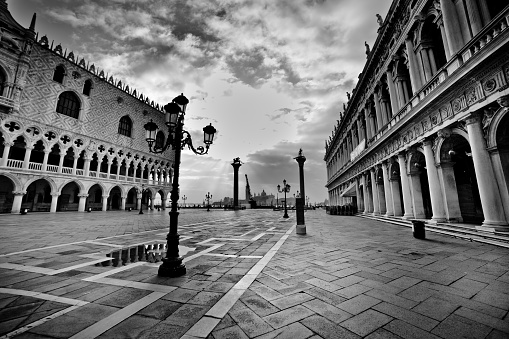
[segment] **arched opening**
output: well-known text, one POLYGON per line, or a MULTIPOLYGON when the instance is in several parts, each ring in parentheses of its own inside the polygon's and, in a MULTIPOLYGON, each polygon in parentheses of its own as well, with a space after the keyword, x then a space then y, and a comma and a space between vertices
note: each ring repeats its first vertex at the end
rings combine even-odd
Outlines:
POLYGON ((72 169, 74 164, 74 149, 71 147, 69 147, 66 152, 64 156, 63 163, 63 167, 62 172, 65 173, 69 174, 72 173, 72 169))
POLYGON ((24 159, 25 154, 26 150, 26 145, 25 138, 22 136, 18 136, 14 141, 13 145, 10 149, 10 153, 8 157, 8 159, 17 160, 22 162, 24 159))
POLYGON ((56 145, 53 145, 50 152, 48 156, 47 169, 47 171, 52 172, 57 172, 60 160, 60 156, 61 150, 59 144, 54 144, 56 145))
POLYGON ((157 210, 157 208, 161 208, 164 204, 163 197, 164 196, 161 191, 157 191, 154 198, 154 206, 157 210))
POLYGON ((137 192, 135 188, 133 187, 128 191, 126 201, 126 209, 133 208, 131 209, 136 209, 138 208, 137 203, 137 192))
POLYGON ((34 144, 34 147, 30 155, 30 162, 33 163, 37 163, 42 164, 44 160, 44 152, 45 148, 44 144, 41 139, 34 144))
POLYGON ((131 119, 127 116, 123 116, 120 120, 119 122, 118 133, 122 135, 124 135, 128 137, 131 137, 132 133, 132 123, 131 119))
POLYGON ((0 175, 0 213, 11 213, 12 207, 14 197, 12 192, 14 191, 14 184, 11 179, 3 175, 0 175))
POLYGON ((110 178, 119 180, 118 179, 117 176, 117 172, 119 168, 119 163, 116 157, 112 160, 111 164, 110 173, 110 178))
MULTIPOLYGON (((86 152, 84 150, 80 152, 80 155, 77 161, 77 170, 84 170, 84 168, 86 152)), ((79 174, 82 175, 82 173, 79 174)))
POLYGON ((136 170, 136 178, 141 178, 142 176, 142 167, 140 163, 138 163, 136 170))
POLYGON ((50 210, 52 198, 51 193, 51 187, 47 180, 43 179, 38 179, 30 184, 27 189, 25 194, 22 199, 21 209, 27 208, 31 211, 42 211, 49 212, 50 210))
MULTIPOLYGON (((0 132, 0 158, 3 158, 4 154, 3 155, 5 147, 4 144, 5 140, 1 131, 0 132)), ((4 156, 8 156, 7 154, 4 156)))
POLYGON ((425 160, 425 158, 423 154, 419 152, 416 152, 420 155, 414 164, 414 165, 419 171, 419 177, 421 189, 423 206, 424 210, 425 218, 427 219, 431 219, 433 214, 431 202, 431 199, 429 187, 429 182, 427 174, 427 170, 425 160))
POLYGON ((95 153, 92 155, 92 159, 90 163, 89 171, 92 172, 90 176, 96 176, 96 172, 98 171, 99 161, 98 162, 98 157, 97 153, 95 153))
POLYGON ((80 107, 80 101, 78 97, 73 91, 67 91, 60 94, 57 104, 56 112, 74 118, 78 119, 79 115, 80 107))
POLYGON ((59 65, 55 68, 53 76, 53 80, 57 82, 62 84, 63 83, 66 72, 64 67, 61 65, 59 65))
POLYGON ((93 84, 91 80, 89 79, 84 82, 83 90, 83 94, 87 96, 90 96, 91 92, 92 87, 93 89, 93 84))
POLYGON ((121 208, 121 189, 117 186, 115 186, 110 192, 108 200, 108 209, 111 210, 120 210, 121 208))
POLYGON ((149 206, 151 206, 152 199, 153 199, 151 191, 147 189, 147 190, 144 191, 142 197, 142 203, 143 209, 148 209, 149 206))
POLYGON ((430 59, 432 75, 436 74, 437 70, 446 64, 447 61, 445 52, 444 45, 441 34, 440 29, 434 21, 436 20, 435 16, 429 16, 425 21, 421 31, 421 43, 422 43, 428 46, 432 49, 433 53, 428 55, 430 59))
POLYGON ((463 221, 469 223, 482 224, 484 218, 475 172, 473 161, 471 154, 471 149, 468 141, 460 135, 454 134, 447 139, 452 146, 449 152, 451 160, 454 164, 453 167, 459 201, 459 205, 463 221))
POLYGON ((403 201, 400 170, 399 165, 396 161, 390 165, 389 170, 390 182, 393 201, 394 209, 394 215, 399 216, 404 215, 405 211, 403 201))
POLYGON ((61 193, 58 199, 57 206, 57 211, 77 211, 78 209, 80 188, 76 182, 69 182, 62 188, 61 193))
POLYGON ((498 152, 499 152, 500 160, 506 187, 500 187, 501 190, 505 190, 509 193, 509 132, 509 115, 507 112, 500 122, 497 128, 496 135, 496 144, 498 152))
POLYGON ((119 175, 121 176, 125 176, 127 172, 126 162, 124 158, 121 162, 120 167, 119 175))
POLYGON ((88 191, 88 196, 86 204, 86 209, 90 208, 93 210, 98 210, 98 211, 102 210, 102 197, 103 191, 100 185, 98 184, 94 184, 88 191))

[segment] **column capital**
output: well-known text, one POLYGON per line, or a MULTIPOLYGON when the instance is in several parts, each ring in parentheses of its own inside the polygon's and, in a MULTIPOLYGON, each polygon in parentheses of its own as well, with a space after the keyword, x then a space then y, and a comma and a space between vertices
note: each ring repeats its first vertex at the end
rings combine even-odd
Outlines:
POLYGON ((110 196, 108 195, 102 195, 102 198, 106 198, 106 199, 110 196))
POLYGON ((482 120, 482 113, 478 111, 477 112, 473 112, 465 119, 466 125, 470 125, 472 124, 479 123, 480 124, 482 120))
POLYGON ((14 144, 14 142, 6 141, 5 142, 4 140, 3 145, 7 147, 8 145, 8 147, 12 147, 14 144))
POLYGON ((56 192, 49 194, 54 197, 57 197, 61 195, 61 193, 56 192))
POLYGON ((32 151, 34 148, 34 146, 32 145, 26 144, 25 147, 26 150, 28 150, 32 151))
POLYGON ((27 191, 13 191, 12 194, 16 196, 20 196, 21 194, 21 196, 27 193, 25 192, 27 191))
POLYGON ((86 198, 90 195, 88 194, 84 194, 86 193, 82 194, 78 194, 78 197, 82 198, 86 198))

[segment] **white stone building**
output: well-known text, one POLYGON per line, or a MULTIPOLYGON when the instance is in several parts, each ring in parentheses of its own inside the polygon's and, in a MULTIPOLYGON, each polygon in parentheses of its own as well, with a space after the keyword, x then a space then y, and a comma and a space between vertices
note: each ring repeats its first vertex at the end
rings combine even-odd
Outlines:
MULTIPOLYGON (((29 28, 24 28, 12 18, 5 0, 0 0, 1 35, 0 40, 0 213, 19 213, 21 209, 52 212, 71 210, 77 211, 139 208, 141 203, 151 205, 157 193, 165 202, 170 189, 171 170, 173 154, 169 152, 156 156, 149 153, 143 125, 151 119, 159 125, 164 125, 165 116, 161 105, 155 104, 149 98, 110 76, 105 75, 105 71, 67 51, 60 45, 55 46, 45 37, 37 37, 35 30, 35 15, 29 28), (146 189, 142 195, 142 187, 146 189)), ((165 140, 164 132, 160 132, 156 143, 163 144, 165 140)))
POLYGON ((366 64, 331 136, 326 142, 327 187, 331 206, 355 205, 359 213, 413 219, 427 219, 431 222, 470 223, 485 231, 509 231, 509 13, 508 1, 486 0, 402 0, 393 2, 386 18, 378 17, 378 36, 372 48, 366 44, 366 64))

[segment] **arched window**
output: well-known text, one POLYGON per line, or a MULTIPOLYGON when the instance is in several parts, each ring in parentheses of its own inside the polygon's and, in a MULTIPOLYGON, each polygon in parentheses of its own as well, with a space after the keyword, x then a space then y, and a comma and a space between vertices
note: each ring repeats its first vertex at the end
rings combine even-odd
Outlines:
POLYGON ((58 65, 55 69, 53 77, 53 80, 62 84, 64 79, 65 73, 65 69, 62 65, 58 65))
POLYGON ((127 116, 125 116, 120 119, 118 130, 118 133, 126 136, 131 137, 132 129, 132 123, 131 119, 127 116))
POLYGON ((60 94, 58 102, 56 112, 78 119, 80 107, 80 102, 76 94, 70 91, 67 91, 60 94))
POLYGON ((163 132, 161 131, 159 131, 156 136, 155 147, 158 148, 162 148, 164 145, 165 140, 165 136, 163 132))
POLYGON ((89 80, 86 80, 83 87, 83 94, 87 96, 90 96, 91 90, 93 86, 92 82, 89 78, 89 80))

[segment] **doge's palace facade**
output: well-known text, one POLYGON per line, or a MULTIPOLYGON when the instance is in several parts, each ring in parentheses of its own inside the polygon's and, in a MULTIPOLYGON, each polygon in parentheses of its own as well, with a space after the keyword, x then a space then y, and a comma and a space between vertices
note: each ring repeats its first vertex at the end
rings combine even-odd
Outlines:
POLYGON ((469 223, 484 231, 509 231, 509 8, 506 1, 476 0, 399 0, 392 3, 386 18, 378 17, 378 36, 372 48, 366 44, 366 64, 331 136, 326 142, 325 159, 328 177, 327 183, 331 212, 341 211, 342 206, 353 206, 360 214, 426 220, 433 223, 469 223))
MULTIPOLYGON (((110 76, 92 64, 35 33, 35 14, 29 28, 24 28, 12 18, 5 0, 0 0, 0 7, 0 213, 18 213, 22 210, 54 212, 58 211, 113 210, 139 208, 141 204, 153 205, 154 198, 158 193, 164 203, 171 188, 171 171, 173 155, 170 151, 157 157, 149 153, 143 125, 151 119, 159 125, 164 125, 165 116, 162 106, 155 104, 149 98, 110 76), (146 190, 142 192, 142 184, 146 190)), ((166 136, 160 131, 156 143, 164 144, 166 136)))

